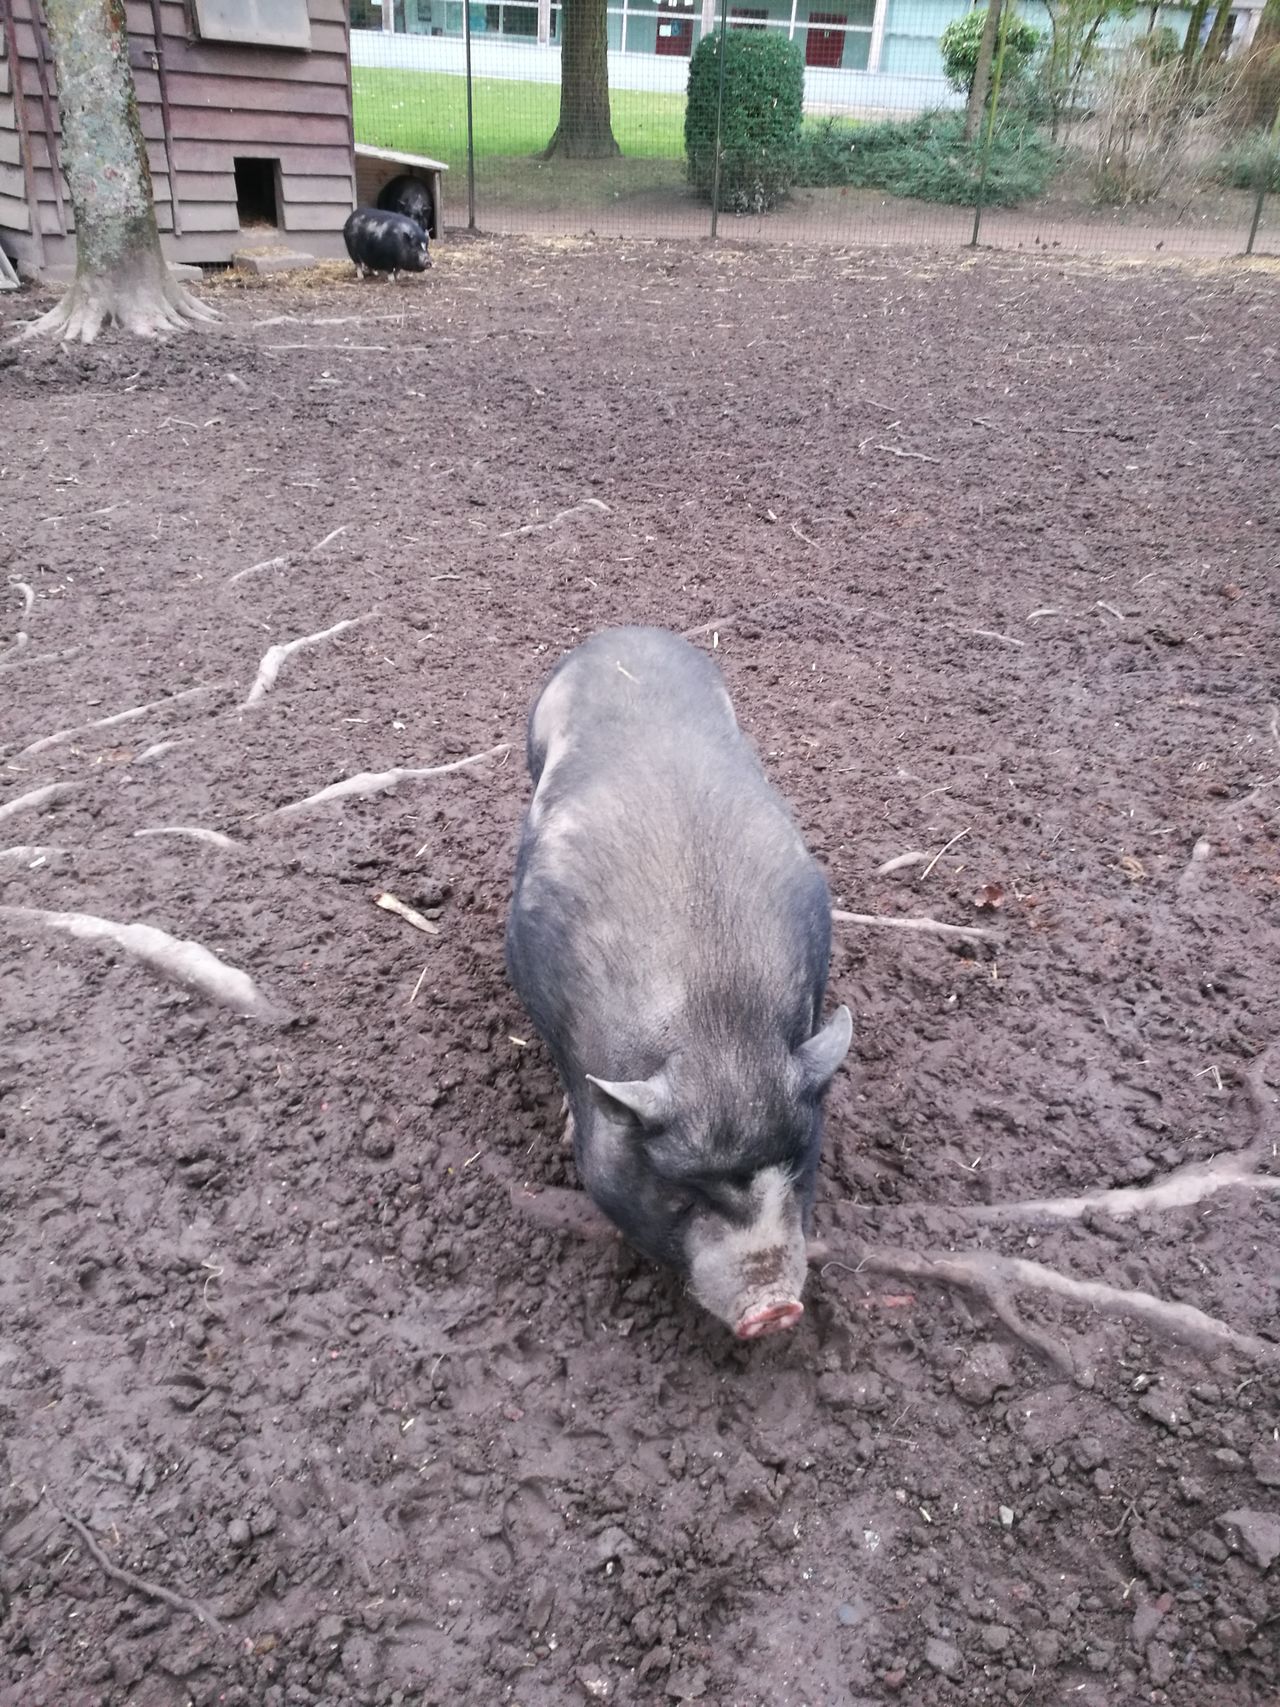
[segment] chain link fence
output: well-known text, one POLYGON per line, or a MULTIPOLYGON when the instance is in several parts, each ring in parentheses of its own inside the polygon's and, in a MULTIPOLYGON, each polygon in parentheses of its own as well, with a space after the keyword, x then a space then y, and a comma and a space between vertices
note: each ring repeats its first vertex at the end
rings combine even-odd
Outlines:
POLYGON ((352 0, 352 70, 357 144, 445 166, 450 225, 498 233, 688 237, 843 244, 994 245, 1004 248, 1220 257, 1280 251, 1280 44, 1268 45, 1261 0, 1183 9, 1112 0, 991 0, 966 13, 962 0, 457 0, 352 0))

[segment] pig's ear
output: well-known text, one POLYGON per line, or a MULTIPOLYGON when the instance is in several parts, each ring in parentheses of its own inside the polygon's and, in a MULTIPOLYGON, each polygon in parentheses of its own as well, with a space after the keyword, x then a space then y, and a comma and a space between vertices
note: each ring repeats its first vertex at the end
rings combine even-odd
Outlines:
POLYGON ((630 1115, 649 1131, 668 1125, 673 1112, 671 1092, 666 1078, 661 1073, 647 1080, 624 1082, 605 1081, 586 1074, 594 1100, 602 1112, 613 1119, 630 1115))
POLYGON ((806 1089, 815 1095, 824 1090, 834 1076, 849 1049, 852 1038, 852 1020, 848 1006, 841 1006, 822 1029, 796 1051, 796 1058, 806 1089))

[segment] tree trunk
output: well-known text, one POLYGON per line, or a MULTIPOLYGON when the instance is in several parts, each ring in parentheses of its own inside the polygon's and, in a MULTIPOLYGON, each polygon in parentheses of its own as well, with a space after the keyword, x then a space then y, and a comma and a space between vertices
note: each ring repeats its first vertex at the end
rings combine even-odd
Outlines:
POLYGON ((1205 65, 1214 65, 1222 59, 1226 47, 1228 27, 1235 0, 1218 0, 1218 6, 1203 50, 1202 61, 1205 65))
POLYGON ((1280 0, 1266 0, 1245 64, 1248 116, 1252 123, 1270 128, 1280 117, 1280 0))
POLYGON ((978 52, 974 76, 969 93, 963 136, 965 142, 971 142, 978 133, 990 89, 991 72, 1004 0, 988 0, 988 8, 978 52))
POLYGON ((567 158, 595 159, 615 156, 621 152, 612 134, 607 62, 608 46, 606 0, 565 0, 561 12, 562 31, 560 119, 556 130, 543 155, 544 160, 557 155, 567 158))
POLYGON ((1194 65, 1199 49, 1199 37, 1209 5, 1209 0, 1194 0, 1181 54, 1181 60, 1184 71, 1189 73, 1194 65))
POLYGON ((61 160, 74 212, 77 258, 76 278, 57 306, 27 329, 28 334, 45 333, 89 343, 112 320, 134 335, 151 336, 185 328, 191 319, 214 319, 213 313, 184 290, 170 272, 161 251, 150 176, 129 63, 124 0, 44 0, 58 79, 61 126, 61 160))

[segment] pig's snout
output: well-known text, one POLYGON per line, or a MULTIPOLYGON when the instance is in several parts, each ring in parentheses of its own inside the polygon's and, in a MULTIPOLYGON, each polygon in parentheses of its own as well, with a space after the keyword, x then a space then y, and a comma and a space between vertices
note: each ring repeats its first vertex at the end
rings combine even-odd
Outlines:
POLYGON ((804 1313, 803 1306, 799 1301, 792 1300, 768 1305, 749 1312, 742 1317, 734 1331, 739 1339, 752 1340, 790 1329, 798 1323, 804 1313))

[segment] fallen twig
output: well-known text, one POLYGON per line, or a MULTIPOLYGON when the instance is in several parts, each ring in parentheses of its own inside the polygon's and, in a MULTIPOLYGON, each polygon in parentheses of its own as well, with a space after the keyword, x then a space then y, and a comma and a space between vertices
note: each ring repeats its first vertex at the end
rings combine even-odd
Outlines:
POLYGON ((164 974, 247 1017, 281 1022, 286 1016, 264 997, 248 974, 224 962, 198 942, 177 938, 158 928, 142 923, 122 923, 83 913, 50 911, 20 907, 0 907, 0 917, 18 923, 44 926, 90 942, 114 944, 164 974))
POLYGON ((692 640, 708 633, 717 632, 729 626, 740 618, 730 615, 700 625, 683 632, 681 637, 687 640, 692 640))
POLYGON ((856 924, 866 926, 884 926, 970 941, 994 940, 996 933, 979 927, 953 925, 925 917, 902 918, 894 916, 868 915, 833 908, 831 916, 834 922, 856 924))
POLYGON ((137 719, 151 712, 217 691, 223 684, 205 684, 80 725, 59 730, 23 748, 16 756, 20 758, 29 757, 39 752, 100 729, 108 728, 137 719))
POLYGON ((383 892, 374 896, 374 902, 378 907, 394 913, 418 930, 426 934, 439 935, 439 927, 415 909, 400 900, 389 892, 383 892))
POLYGON ((978 628, 974 628, 967 631, 972 636, 985 638, 1012 648, 1023 648, 1026 644, 1024 640, 1000 632, 978 628))
POLYGON ((528 523, 499 533, 496 537, 500 539, 509 539, 555 528, 564 521, 591 513, 610 513, 611 507, 601 499, 589 497, 577 504, 559 512, 548 520, 528 523))
POLYGON ((873 448, 901 459, 908 459, 921 460, 935 464, 941 464, 943 459, 936 456, 907 449, 900 448, 881 443, 874 443, 873 448))
POLYGON ((288 642, 275 644, 263 655, 253 684, 240 709, 247 709, 260 702, 273 686, 284 663, 298 651, 311 648, 371 618, 374 613, 370 612, 361 617, 343 620, 322 631, 300 637, 288 642))
POLYGON ((1123 613, 1114 605, 1104 600, 1096 600, 1095 604, 1097 608, 1115 617, 1122 622, 1126 620, 1123 613))
POLYGON ((262 816, 287 816, 326 802, 356 796, 368 796, 392 790, 403 781, 440 775, 462 769, 510 751, 511 742, 506 741, 477 754, 436 766, 420 768, 399 768, 380 773, 361 773, 330 785, 307 797, 281 806, 262 816))
POLYGON ((189 1614, 221 1635, 231 1635, 229 1628, 197 1601, 113 1564, 104 1553, 85 1524, 49 1499, 50 1508, 73 1530, 90 1556, 108 1578, 148 1598, 161 1601, 175 1610, 189 1614))
POLYGON ((969 834, 969 827, 965 827, 953 835, 938 851, 930 860, 920 874, 920 882, 928 877, 941 859, 958 841, 969 834))
POLYGON ((0 805, 0 822, 22 810, 34 810, 40 808, 73 789, 82 785, 72 782, 58 782, 37 788, 0 805))

